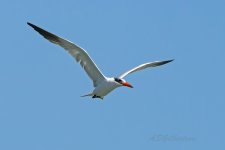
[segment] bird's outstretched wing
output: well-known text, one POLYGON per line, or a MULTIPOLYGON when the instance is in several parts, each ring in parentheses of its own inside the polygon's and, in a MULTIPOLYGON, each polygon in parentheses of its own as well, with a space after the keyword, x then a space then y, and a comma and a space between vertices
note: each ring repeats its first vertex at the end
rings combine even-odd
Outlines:
POLYGON ((75 58, 77 62, 79 62, 82 67, 93 81, 94 88, 95 87, 96 87, 99 81, 100 81, 106 78, 105 77, 98 68, 97 66, 91 58, 86 51, 77 45, 69 41, 51 33, 39 27, 28 22, 27 24, 30 26, 39 33, 45 38, 51 42, 58 45, 62 47, 66 50, 75 58))
POLYGON ((134 72, 142 70, 149 67, 154 67, 158 66, 163 65, 172 61, 174 60, 167 60, 165 61, 159 61, 151 62, 143 64, 140 65, 126 72, 119 76, 119 78, 123 78, 129 74, 134 72))

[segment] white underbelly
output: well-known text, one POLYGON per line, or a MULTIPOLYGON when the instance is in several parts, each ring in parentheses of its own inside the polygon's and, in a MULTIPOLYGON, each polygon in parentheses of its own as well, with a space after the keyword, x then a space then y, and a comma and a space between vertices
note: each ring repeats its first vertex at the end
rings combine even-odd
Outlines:
POLYGON ((107 82, 105 82, 101 84, 94 89, 93 94, 99 96, 103 97, 109 93, 116 88, 118 87, 120 86, 118 86, 113 83, 107 82))

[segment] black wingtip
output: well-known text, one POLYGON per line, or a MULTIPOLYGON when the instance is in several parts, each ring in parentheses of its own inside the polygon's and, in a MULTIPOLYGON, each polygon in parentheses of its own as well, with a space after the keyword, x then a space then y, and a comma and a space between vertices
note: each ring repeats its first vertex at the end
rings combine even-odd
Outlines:
POLYGON ((36 26, 29 22, 26 23, 33 28, 37 27, 36 26))
POLYGON ((163 65, 171 62, 175 60, 173 59, 169 60, 163 61, 158 65, 163 65))
POLYGON ((172 60, 167 60, 167 63, 174 61, 176 59, 170 59, 172 60))

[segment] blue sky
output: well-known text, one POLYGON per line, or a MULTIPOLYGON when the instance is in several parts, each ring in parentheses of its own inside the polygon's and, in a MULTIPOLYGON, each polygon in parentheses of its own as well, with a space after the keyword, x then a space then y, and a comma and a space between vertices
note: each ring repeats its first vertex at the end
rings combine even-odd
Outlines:
POLYGON ((0 7, 1 28, 0 77, 0 150, 40 150, 105 149, 112 150, 116 149, 145 150, 153 149, 157 150, 164 149, 178 150, 201 149, 225 149, 225 128, 224 110, 225 100, 224 86, 225 42, 225 0, 191 0, 187 1, 181 0, 134 1, 68 0, 59 1, 47 0, 32 1, 24 0, 17 1, 3 0, 0 7), (61 48, 50 43, 35 32, 26 24, 27 20, 52 32, 70 40, 86 49, 106 76, 116 76, 133 67, 142 63, 157 60, 176 59, 168 65, 146 70, 127 76, 126 80, 130 82, 136 88, 118 88, 107 96, 103 101, 79 97, 93 90, 91 82, 85 73, 72 57, 61 48))

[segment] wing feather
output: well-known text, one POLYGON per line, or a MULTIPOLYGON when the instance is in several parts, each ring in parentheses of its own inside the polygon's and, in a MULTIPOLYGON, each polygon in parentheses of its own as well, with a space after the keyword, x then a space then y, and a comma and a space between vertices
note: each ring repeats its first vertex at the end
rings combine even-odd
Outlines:
POLYGON ((30 26, 39 33, 45 38, 51 42, 58 45, 62 47, 72 55, 79 64, 80 62, 81 67, 85 70, 89 77, 92 79, 94 87, 96 87, 99 81, 106 79, 105 78, 105 77, 101 72, 97 66, 85 50, 77 45, 73 43, 68 40, 62 38, 43 29, 39 27, 28 22, 27 24, 30 26))
POLYGON ((154 67, 166 64, 174 60, 167 60, 165 61, 159 61, 151 62, 143 64, 140 65, 126 72, 119 76, 119 78, 123 78, 129 74, 134 72, 142 70, 149 67, 154 67))

